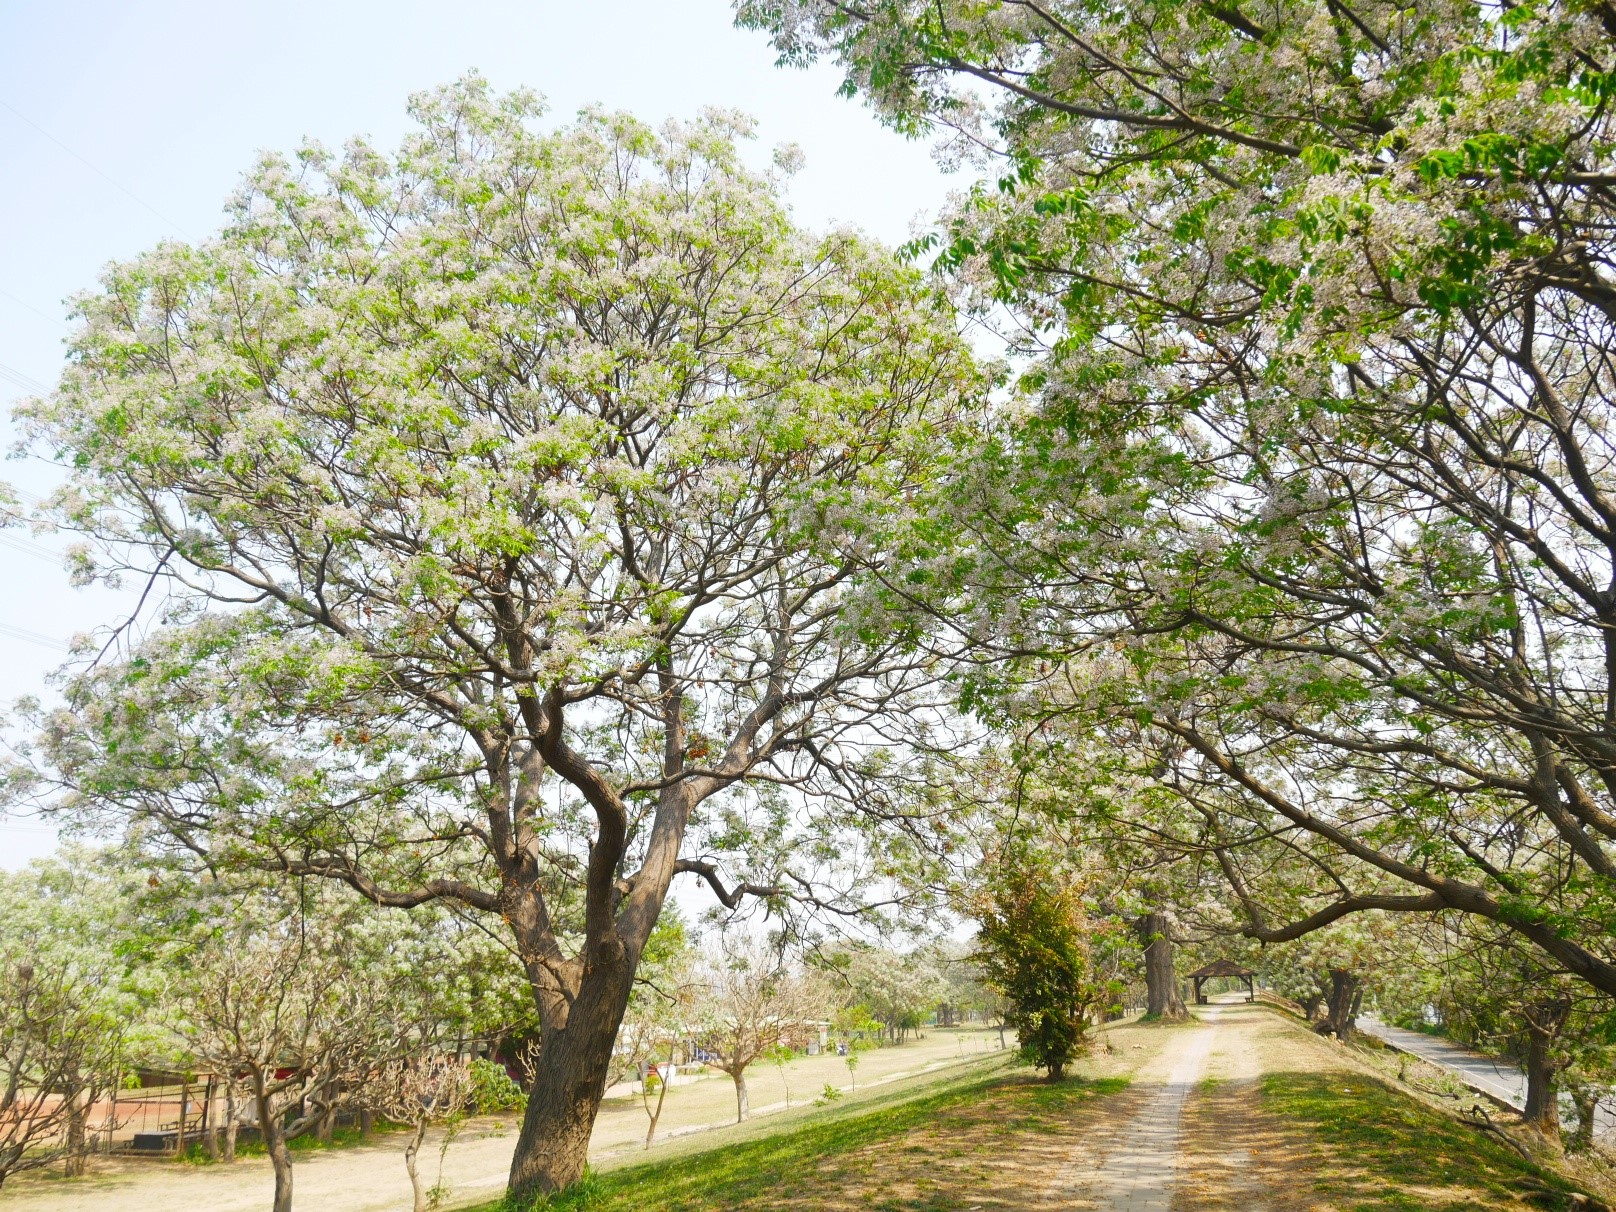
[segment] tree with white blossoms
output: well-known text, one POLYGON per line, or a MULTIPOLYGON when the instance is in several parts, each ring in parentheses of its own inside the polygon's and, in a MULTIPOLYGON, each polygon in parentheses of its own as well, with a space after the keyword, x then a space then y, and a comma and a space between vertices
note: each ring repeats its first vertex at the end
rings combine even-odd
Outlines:
POLYGON ((880 1026, 890 1042, 896 1044, 910 1031, 919 1029, 928 1015, 946 997, 947 987, 942 973, 943 959, 938 949, 921 946, 903 954, 883 946, 860 946, 832 959, 835 966, 842 970, 847 986, 846 1000, 863 1007, 880 1026))
POLYGON ((943 497, 896 590, 968 625, 983 642, 970 703, 1035 735, 1061 715, 1105 757, 1099 775, 1123 789, 1094 819, 1218 866, 1252 938, 1285 941, 1359 912, 1464 912, 1516 933, 1558 970, 1616 996, 1616 503, 1612 405, 1616 385, 1616 9, 1604 0, 1395 5, 1378 0, 1129 0, 926 0, 740 0, 741 22, 769 30, 787 62, 832 56, 887 118, 909 131, 946 128, 1001 179, 966 198, 938 238, 939 264, 1020 325, 1009 333, 1029 358, 1029 417, 989 441, 943 497))
POLYGON ((163 1024, 200 1068, 229 1076, 245 1087, 274 1173, 273 1212, 292 1212, 294 1174, 289 1142, 329 1121, 338 1097, 371 1081, 393 1059, 411 1047, 398 1012, 401 1000, 390 985, 372 980, 352 943, 353 918, 310 918, 267 897, 254 897, 232 918, 188 945, 170 948, 163 964, 168 979, 159 999, 163 1024))
POLYGON ((0 1187, 12 1175, 43 1167, 66 1158, 68 1175, 83 1174, 86 1122, 92 1107, 115 1091, 123 1068, 122 1042, 127 1023, 106 1005, 101 985, 111 973, 57 963, 0 943, 0 1187))
POLYGON ((225 230, 198 246, 170 244, 107 272, 101 289, 76 300, 81 324, 58 390, 21 410, 35 447, 72 469, 52 516, 85 537, 82 576, 148 579, 166 624, 77 677, 14 788, 70 812, 116 814, 203 862, 342 881, 384 907, 450 901, 506 931, 533 993, 543 1040, 509 1183, 521 1198, 577 1181, 635 971, 675 875, 695 874, 731 909, 750 897, 853 910, 868 876, 856 847, 791 848, 853 820, 862 780, 933 704, 935 668, 908 628, 847 608, 859 568, 878 558, 881 520, 923 486, 981 391, 947 305, 887 253, 851 232, 815 237, 791 225, 778 178, 748 170, 736 145, 748 124, 722 112, 658 129, 598 111, 547 134, 532 94, 493 95, 476 77, 411 102, 418 128, 392 158, 363 143, 265 158, 234 198, 225 230), (748 783, 787 785, 815 796, 752 796, 748 783))
POLYGON ((84 1174, 95 1134, 111 1131, 109 1100, 143 1043, 137 974, 141 961, 142 929, 131 910, 139 879, 115 853, 66 842, 57 853, 0 875, 0 1176, 60 1160, 68 1177, 84 1174))

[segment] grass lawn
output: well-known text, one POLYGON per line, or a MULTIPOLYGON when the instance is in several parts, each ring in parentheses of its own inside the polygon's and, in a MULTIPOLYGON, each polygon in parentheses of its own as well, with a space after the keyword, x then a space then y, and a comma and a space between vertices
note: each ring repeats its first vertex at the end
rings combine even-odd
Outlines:
MULTIPOLYGON (((1174 1033, 1203 1027, 1119 1030, 1121 1047, 1093 1062, 1100 1074, 1051 1085, 998 1058, 906 1090, 885 1090, 748 1124, 724 1143, 696 1137, 670 1142, 646 1157, 592 1173, 579 1189, 540 1207, 559 1212, 786 1212, 1023 1212, 1046 1208, 1095 1208, 1083 1179, 1160 1089, 1160 1073, 1131 1082, 1132 1057, 1149 1057, 1174 1033)), ((1476 1212, 1504 1208, 1570 1212, 1572 1187, 1564 1177, 1529 1163, 1510 1147, 1362 1070, 1352 1059, 1275 1016, 1262 1014, 1221 1025, 1221 1072, 1195 1086, 1184 1104, 1173 1212, 1476 1212)), ((504 1212, 498 1201, 477 1212, 504 1212)))
MULTIPOLYGON (((578 1190, 541 1208, 596 1211, 689 1212, 746 1209, 876 1209, 885 1212, 941 1212, 948 1209, 1025 1207, 1030 1189, 1047 1180, 1050 1157, 1068 1153, 1080 1128, 1129 1085, 1125 1078, 1072 1079, 1055 1086, 995 1065, 997 1072, 844 1108, 831 1104, 793 1126, 750 1140, 591 1174, 578 1190)), ((496 1201, 477 1212, 499 1212, 503 1205, 496 1201)))

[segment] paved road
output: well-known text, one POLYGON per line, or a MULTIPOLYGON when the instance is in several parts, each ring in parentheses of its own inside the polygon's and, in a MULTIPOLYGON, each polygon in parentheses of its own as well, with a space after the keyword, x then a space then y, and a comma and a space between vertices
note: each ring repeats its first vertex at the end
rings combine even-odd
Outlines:
POLYGON ((1405 1051, 1455 1073, 1468 1084, 1518 1110, 1524 1108, 1526 1093, 1526 1077, 1523 1071, 1511 1063, 1474 1052, 1442 1039, 1388 1025, 1370 1016, 1361 1016, 1358 1021, 1359 1029, 1405 1051))
MULTIPOLYGON (((1498 1099, 1517 1110, 1524 1109, 1526 1093, 1526 1077, 1523 1070, 1509 1062, 1476 1053, 1442 1039, 1390 1026, 1370 1016, 1363 1016, 1357 1021, 1360 1029, 1396 1047, 1455 1073, 1468 1084, 1498 1099)), ((1608 1098, 1596 1106, 1595 1133, 1601 1137, 1616 1130, 1616 1109, 1608 1098)), ((1568 1104, 1562 1095, 1561 1116, 1568 1114, 1568 1104)))

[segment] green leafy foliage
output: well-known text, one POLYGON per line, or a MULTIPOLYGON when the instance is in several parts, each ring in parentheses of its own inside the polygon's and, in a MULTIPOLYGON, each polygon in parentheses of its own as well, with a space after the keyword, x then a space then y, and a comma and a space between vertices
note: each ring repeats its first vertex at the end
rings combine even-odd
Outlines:
POLYGON ((500 1063, 483 1058, 475 1058, 470 1063, 473 1090, 472 1101, 477 1114, 493 1114, 519 1112, 525 1109, 528 1095, 500 1063))

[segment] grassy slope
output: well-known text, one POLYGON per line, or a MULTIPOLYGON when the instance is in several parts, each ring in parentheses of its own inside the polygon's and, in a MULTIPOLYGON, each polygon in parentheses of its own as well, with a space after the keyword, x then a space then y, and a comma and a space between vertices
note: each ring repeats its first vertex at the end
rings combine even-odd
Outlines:
MULTIPOLYGON (((948 1209, 1029 1207, 1050 1175, 1051 1161, 1084 1149, 1084 1128, 1102 1118, 1127 1118, 1136 1100, 1126 1079, 1074 1079, 1055 1087, 995 1064, 923 1086, 888 1092, 851 1106, 833 1104, 787 1120, 784 1116, 747 1125, 755 1138, 716 1145, 698 1137, 674 1143, 661 1157, 590 1175, 581 1188, 545 1208, 599 1212, 715 1212, 732 1209, 877 1209, 883 1212, 943 1212, 948 1209)), ((1262 1120, 1284 1160, 1284 1180, 1262 1194, 1301 1194, 1300 1206, 1356 1212, 1466 1212, 1503 1207, 1569 1209, 1565 1180, 1525 1161, 1507 1147, 1367 1076, 1281 1072, 1263 1078, 1257 1108, 1246 1094, 1230 1111, 1228 1140, 1262 1120)), ((1254 1174, 1218 1198, 1201 1207, 1246 1207, 1265 1180, 1254 1174)), ((475 1212, 500 1212, 497 1201, 475 1212)))
MULTIPOLYGON (((1003 1151, 1007 1138, 1057 1131, 1069 1124, 1083 1104, 1096 1104, 1128 1087, 1126 1079, 1072 1079, 1056 1087, 994 1064, 990 1076, 973 1075, 892 1093, 851 1107, 825 1106, 809 1117, 751 1140, 705 1148, 591 1175, 576 1192, 543 1206, 554 1209, 587 1209, 591 1212, 715 1212, 722 1209, 796 1209, 837 1206, 851 1198, 863 1206, 895 1210, 966 1208, 966 1190, 950 1191, 938 1179, 940 1161, 948 1171, 970 1170, 973 1154, 1003 1151), (877 1202, 863 1198, 870 1190, 914 1187, 911 1197, 877 1202), (925 1134, 937 1147, 914 1149, 903 1139, 925 1134)), ((499 1212, 503 1205, 497 1202, 479 1207, 475 1212, 499 1212)))
POLYGON ((1262 1108, 1300 1136, 1310 1137, 1314 1159, 1311 1187, 1322 1199, 1357 1212, 1455 1212, 1513 1206, 1523 1197, 1531 1197, 1530 1207, 1564 1208, 1570 1205, 1562 1193, 1571 1190, 1560 1176, 1533 1165, 1498 1140, 1419 1103, 1393 1087, 1368 1077, 1346 1079, 1331 1073, 1273 1073, 1262 1079, 1262 1108))

